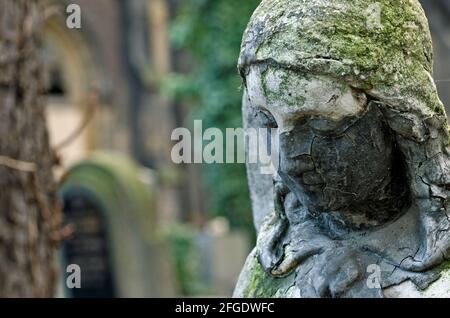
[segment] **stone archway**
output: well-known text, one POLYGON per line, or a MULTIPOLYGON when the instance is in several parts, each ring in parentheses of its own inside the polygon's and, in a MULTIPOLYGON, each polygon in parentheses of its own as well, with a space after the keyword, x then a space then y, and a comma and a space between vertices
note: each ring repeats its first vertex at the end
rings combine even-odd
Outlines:
MULTIPOLYGON (((44 28, 44 58, 47 65, 47 84, 48 88, 47 113, 49 134, 52 146, 58 148, 77 131, 86 119, 87 108, 93 107, 92 102, 97 104, 98 100, 93 101, 93 92, 97 92, 102 82, 91 51, 87 43, 80 32, 66 28, 63 20, 59 17, 54 17, 46 21, 44 28)), ((92 115, 85 127, 77 133, 77 137, 57 150, 62 159, 63 166, 67 167, 84 158, 96 147, 96 136, 94 127, 98 125, 98 118, 92 115)))

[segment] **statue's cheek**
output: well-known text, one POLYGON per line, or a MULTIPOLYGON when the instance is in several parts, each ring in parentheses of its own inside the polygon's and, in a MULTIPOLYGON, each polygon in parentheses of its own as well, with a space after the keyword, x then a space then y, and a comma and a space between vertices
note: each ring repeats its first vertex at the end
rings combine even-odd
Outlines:
POLYGON ((354 125, 337 137, 316 137, 312 146, 312 156, 317 172, 323 177, 328 198, 338 200, 339 192, 342 197, 339 201, 356 200, 362 200, 366 199, 384 187, 384 181, 389 180, 392 169, 392 160, 394 145, 391 135, 386 131, 377 109, 373 108, 354 125))

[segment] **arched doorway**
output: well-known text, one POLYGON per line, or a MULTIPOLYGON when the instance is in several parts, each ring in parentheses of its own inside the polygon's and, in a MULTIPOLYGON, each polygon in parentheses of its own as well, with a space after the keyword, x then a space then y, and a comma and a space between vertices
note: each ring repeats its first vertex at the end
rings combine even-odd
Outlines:
MULTIPOLYGON (((60 159, 60 165, 55 168, 56 177, 60 179, 67 172, 68 168, 86 158, 100 146, 97 141, 97 132, 104 128, 105 123, 102 119, 109 108, 100 107, 98 98, 93 101, 92 96, 102 89, 105 81, 96 64, 95 51, 83 32, 66 28, 64 19, 59 15, 45 21, 44 29, 43 56, 47 72, 46 80, 47 94, 47 124, 51 145, 60 159), (89 109, 95 105, 95 113, 89 109)), ((112 277, 111 256, 108 235, 101 204, 91 195, 81 190, 65 193, 62 199, 64 206, 64 223, 73 225, 74 233, 63 242, 61 253, 61 271, 59 297, 115 297, 116 293, 112 277), (82 289, 65 289, 66 265, 77 264, 82 270, 82 289)))
POLYGON ((64 194, 64 209, 66 222, 70 223, 74 228, 74 234, 65 241, 62 253, 64 263, 69 264, 77 264, 81 270, 82 288, 66 289, 66 295, 73 298, 111 298, 116 297, 115 284, 113 277, 113 273, 108 230, 105 218, 105 213, 104 208, 98 199, 86 189, 80 188, 74 188, 64 194))

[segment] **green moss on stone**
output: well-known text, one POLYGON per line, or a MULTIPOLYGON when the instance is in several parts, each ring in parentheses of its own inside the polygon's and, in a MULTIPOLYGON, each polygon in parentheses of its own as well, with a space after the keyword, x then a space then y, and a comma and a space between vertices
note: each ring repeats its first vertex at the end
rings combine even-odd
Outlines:
POLYGON ((282 101, 286 105, 293 107, 297 107, 303 105, 305 102, 305 98, 295 90, 298 86, 296 81, 303 80, 307 80, 309 76, 305 74, 300 77, 300 75, 295 73, 290 70, 284 69, 276 66, 267 68, 262 74, 262 85, 264 93, 268 100, 274 102, 278 101, 282 101), (269 76, 279 76, 278 80, 280 80, 278 89, 274 91, 269 88, 269 76))
POLYGON ((450 271, 450 262, 444 262, 444 263, 440 265, 439 270, 439 272, 444 273, 450 271))
POLYGON ((432 73, 432 44, 427 20, 418 0, 313 0, 307 1, 263 0, 250 22, 243 44, 241 63, 251 63, 251 61, 268 61, 278 63, 286 67, 312 74, 329 76, 358 88, 363 89, 370 93, 377 94, 395 104, 391 106, 409 110, 414 107, 424 113, 444 114, 443 106, 438 97, 433 82, 430 77, 432 73), (369 22, 371 18, 370 7, 380 9, 380 25, 371 26, 369 22))
POLYGON ((251 275, 248 280, 248 284, 244 291, 244 297, 255 298, 269 298, 276 297, 277 293, 281 291, 287 291, 294 284, 295 280, 295 272, 286 277, 279 278, 275 278, 267 274, 259 263, 255 256, 252 260, 250 275, 251 275))

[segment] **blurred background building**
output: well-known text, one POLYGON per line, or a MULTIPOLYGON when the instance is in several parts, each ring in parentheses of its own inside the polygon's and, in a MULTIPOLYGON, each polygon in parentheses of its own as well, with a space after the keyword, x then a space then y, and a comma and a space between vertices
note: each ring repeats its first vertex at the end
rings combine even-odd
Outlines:
MULTIPOLYGON (((171 47, 171 26, 178 17, 179 1, 149 0, 115 1, 111 0, 79 1, 50 1, 45 29, 45 59, 48 71, 48 118, 51 141, 61 158, 61 166, 56 173, 64 180, 62 194, 65 204, 66 222, 74 225, 74 233, 64 246, 63 264, 79 262, 88 286, 78 293, 66 291, 66 296, 150 296, 185 295, 231 295, 233 287, 250 247, 251 234, 231 225, 227 217, 217 218, 208 212, 208 196, 199 165, 174 166, 169 155, 173 144, 170 139, 174 127, 190 126, 189 116, 193 102, 175 99, 172 93, 172 74, 191 72, 193 60, 187 49, 171 47), (119 198, 127 196, 126 191, 121 191, 113 198, 106 196, 104 188, 130 187, 138 178, 156 202, 147 206, 148 213, 131 219, 117 213, 132 215, 139 209, 119 198), (66 25, 67 14, 61 14, 69 4, 77 4, 81 7, 82 29, 69 29, 66 25), (114 170, 124 170, 126 165, 135 165, 135 177, 119 178, 114 170), (119 262, 117 254, 124 258, 124 251, 135 267, 119 262), (103 186, 85 177, 86 173, 104 179, 103 186), (130 158, 129 163, 112 167, 110 161, 125 161, 124 156, 130 158), (155 223, 151 227, 138 228, 150 219, 155 223), (103 172, 109 168, 116 177, 107 178, 103 172), (168 262, 153 262, 149 260, 163 257, 168 258, 168 262), (122 207, 119 212, 110 205, 111 200, 122 207), (169 265, 169 272, 156 268, 169 265), (121 219, 120 225, 109 219, 121 219), (166 245, 168 250, 164 254, 162 245, 166 245), (162 284, 166 284, 168 288, 158 288, 162 284), (139 232, 152 231, 154 235, 139 232)), ((239 94, 237 86, 232 94, 239 94)), ((251 219, 249 209, 246 218, 251 219)))
POLYGON ((433 39, 434 51, 434 59, 435 63, 434 68, 434 77, 440 96, 446 107, 448 116, 450 113, 450 1, 446 0, 436 0, 432 1, 422 0, 421 2, 425 10, 428 17, 433 39))
MULTIPOLYGON (((194 119, 203 119, 203 127, 241 127, 240 101, 242 93, 236 67, 242 33, 251 14, 258 4, 258 0, 54 0, 50 2, 45 29, 45 59, 48 71, 48 116, 51 139, 61 158, 61 166, 56 173, 62 180, 67 223, 74 223, 74 233, 65 246, 64 264, 81 255, 91 268, 91 278, 102 282, 93 284, 92 290, 77 294, 66 292, 66 296, 135 296, 214 295, 229 296, 254 239, 247 183, 244 165, 173 165, 170 156, 172 130, 177 127, 191 127, 194 119), (65 9, 70 2, 80 5, 82 14, 82 29, 67 29, 65 9), (129 189, 141 193, 147 191, 151 201, 142 200, 129 193, 129 189), (102 185, 89 180, 89 175, 102 179, 102 185), (158 277, 168 288, 158 288, 158 277)), ((450 3, 446 0, 422 1, 429 17, 435 45, 436 84, 450 113, 450 3)))

